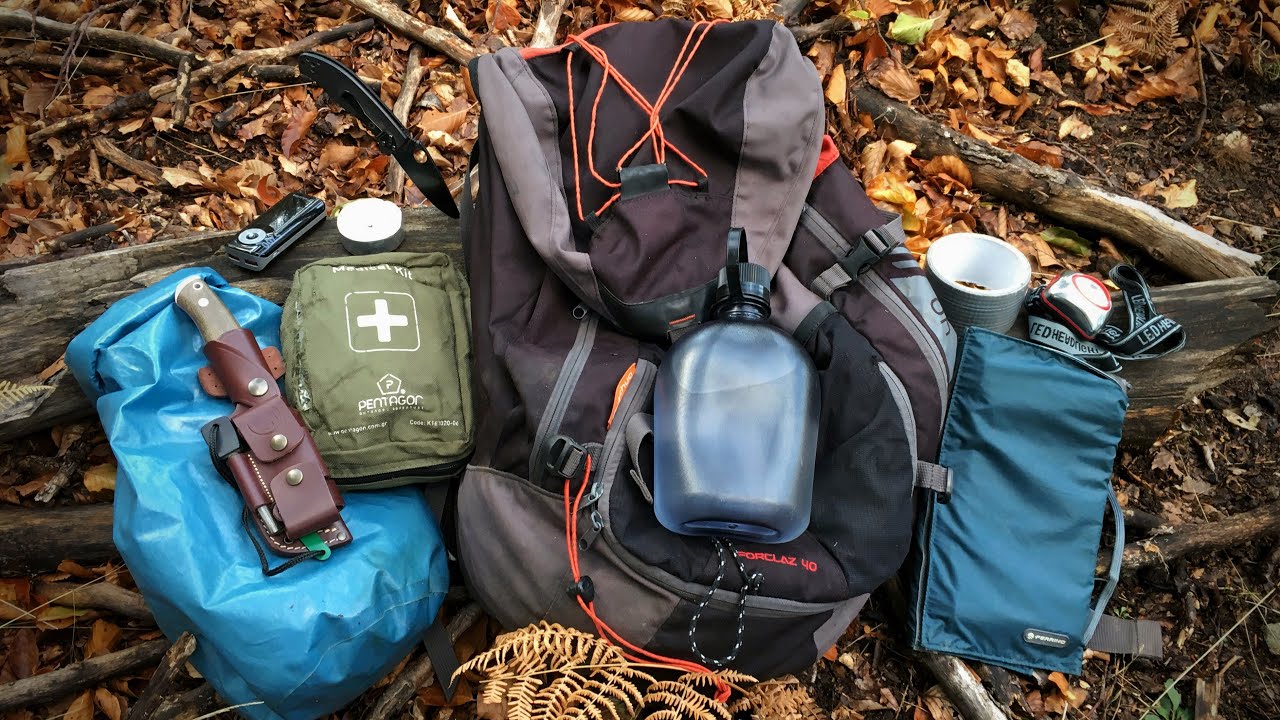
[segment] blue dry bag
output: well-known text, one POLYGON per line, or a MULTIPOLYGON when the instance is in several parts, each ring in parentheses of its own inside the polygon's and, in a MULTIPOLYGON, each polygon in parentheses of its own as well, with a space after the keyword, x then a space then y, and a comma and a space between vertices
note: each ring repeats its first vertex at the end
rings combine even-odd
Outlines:
POLYGON ((234 704, 250 703, 237 711, 254 720, 313 718, 340 709, 392 669, 419 641, 436 616, 449 585, 442 536, 420 490, 408 488, 367 493, 348 493, 342 514, 355 540, 324 561, 308 560, 275 577, 266 577, 241 521, 242 498, 214 469, 199 428, 211 419, 231 413, 231 402, 206 395, 197 382, 197 371, 206 364, 202 341, 193 322, 172 302, 180 281, 196 274, 213 287, 236 319, 265 345, 278 345, 279 307, 231 286, 209 268, 182 271, 117 303, 70 342, 66 362, 88 396, 94 400, 119 466, 114 509, 114 541, 166 637, 174 640, 185 630, 196 636, 199 646, 191 661, 224 700, 234 704))
POLYGON ((952 471, 953 487, 949 498, 928 493, 917 526, 910 579, 913 642, 917 648, 962 656, 1023 672, 1039 669, 1080 674, 1084 648, 1159 657, 1161 628, 1154 622, 1123 620, 1102 614, 1117 582, 1124 539, 1120 508, 1109 482, 1128 402, 1120 382, 1065 354, 986 330, 970 328, 964 337, 938 463, 952 471), (1114 510, 1117 538, 1104 588, 1094 600, 1095 568, 1107 504, 1114 510))

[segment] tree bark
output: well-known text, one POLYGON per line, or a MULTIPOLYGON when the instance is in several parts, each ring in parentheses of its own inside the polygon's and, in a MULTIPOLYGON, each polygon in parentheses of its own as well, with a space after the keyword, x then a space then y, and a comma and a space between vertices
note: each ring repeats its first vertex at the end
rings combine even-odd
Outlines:
MULTIPOLYGON (((63 66, 63 58, 59 55, 12 50, 3 54, 4 65, 25 67, 57 73, 63 66)), ((128 68, 123 60, 112 58, 102 58, 85 56, 76 58, 72 62, 72 69, 78 72, 101 76, 123 74, 128 68)))
POLYGON ((188 660, 197 648, 196 637, 185 631, 163 656, 159 666, 152 675, 144 692, 130 710, 127 720, 151 720, 167 695, 169 694, 188 660))
MULTIPOLYGON (((396 717, 420 687, 429 683, 434 672, 433 664, 428 654, 424 653, 410 664, 388 685, 372 709, 364 716, 366 720, 379 720, 396 717)), ((483 613, 476 603, 470 603, 457 613, 447 624, 447 629, 451 642, 456 643, 459 637, 477 621, 483 613)))
MULTIPOLYGON (((194 720, 198 718, 207 718, 220 707, 220 702, 213 688, 207 683, 203 683, 195 688, 166 698, 155 712, 151 720, 194 720)), ((224 717, 238 717, 234 715, 228 715, 224 717)))
POLYGON ((1073 173, 1044 166, 944 126, 867 86, 853 88, 858 110, 893 126, 900 137, 916 144, 921 156, 958 155, 972 173, 974 188, 1072 224, 1111 234, 1195 281, 1255 275, 1259 256, 1230 246, 1139 201, 1099 189, 1073 173))
MULTIPOLYGON (((87 607, 108 610, 132 619, 154 624, 154 617, 140 594, 103 581, 86 584, 80 584, 69 582, 56 582, 38 583, 35 587, 35 596, 42 602, 64 606, 87 607)), ((106 508, 106 505, 90 507, 106 508)))
POLYGON ((342 0, 349 5, 372 17, 379 19, 390 28, 405 37, 416 41, 446 55, 461 65, 465 65, 479 54, 478 50, 470 44, 446 30, 429 24, 401 9, 396 5, 386 0, 342 0))
MULTIPOLYGON (((143 56, 176 67, 186 58, 191 58, 193 54, 158 40, 133 33, 94 27, 84 28, 84 44, 104 50, 124 52, 143 56)), ((70 37, 76 30, 75 25, 40 17, 34 17, 28 12, 11 9, 0 9, 0 30, 32 33, 38 37, 60 40, 70 37)))
POLYGON ((112 507, 107 504, 93 505, 34 509, 12 508, 0 509, 0 562, 0 575, 12 575, 23 576, 55 570, 60 562, 66 559, 74 559, 82 563, 95 564, 118 556, 112 540, 112 507))
POLYGON ((138 669, 154 663, 164 654, 169 645, 166 640, 158 639, 139 644, 124 650, 72 664, 58 670, 15 681, 0 687, 0 712, 25 707, 40 705, 96 685, 103 681, 138 669))

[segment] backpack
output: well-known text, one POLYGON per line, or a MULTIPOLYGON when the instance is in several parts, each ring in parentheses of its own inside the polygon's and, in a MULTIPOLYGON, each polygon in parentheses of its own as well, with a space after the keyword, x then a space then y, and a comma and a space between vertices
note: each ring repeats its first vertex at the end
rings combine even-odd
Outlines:
POLYGON ((824 104, 819 78, 789 32, 777 23, 664 21, 598 26, 553 49, 500 50, 471 62, 468 76, 484 108, 472 157, 477 186, 463 191, 462 234, 471 286, 477 415, 476 451, 457 492, 456 539, 464 580, 487 611, 508 628, 544 620, 599 633, 643 657, 694 661, 769 677, 804 669, 836 641, 876 587, 899 570, 910 546, 916 485, 943 489, 948 473, 935 467, 956 341, 894 215, 877 211, 824 133, 824 104), (772 322, 795 335, 819 370, 822 404, 810 526, 798 539, 778 546, 674 535, 659 524, 652 509, 652 388, 670 341, 704 317, 724 258, 729 228, 744 229, 751 258, 773 274, 772 322))

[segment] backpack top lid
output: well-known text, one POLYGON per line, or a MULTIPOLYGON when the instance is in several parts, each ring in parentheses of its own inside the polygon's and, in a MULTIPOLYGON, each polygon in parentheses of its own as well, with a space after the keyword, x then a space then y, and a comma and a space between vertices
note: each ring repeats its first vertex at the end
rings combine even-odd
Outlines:
POLYGON ((725 233, 731 228, 744 228, 753 260, 772 276, 781 264, 817 166, 824 126, 821 84, 812 64, 802 56, 790 32, 769 21, 733 23, 664 20, 595 27, 554 49, 502 50, 475 60, 471 75, 484 109, 484 126, 519 226, 548 266, 588 305, 628 332, 645 337, 662 336, 670 321, 692 315, 703 317, 712 302, 722 262, 725 233))

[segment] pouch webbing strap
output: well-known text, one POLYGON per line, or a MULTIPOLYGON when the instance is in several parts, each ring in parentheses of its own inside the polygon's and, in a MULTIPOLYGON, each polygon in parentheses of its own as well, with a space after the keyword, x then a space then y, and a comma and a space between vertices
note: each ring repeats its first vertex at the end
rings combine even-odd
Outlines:
POLYGON ((914 483, 915 487, 929 490, 939 494, 939 501, 945 503, 950 497, 952 490, 952 474, 950 469, 933 463, 919 461, 916 465, 916 470, 914 483))
POLYGON ((632 464, 629 474, 644 498, 649 504, 653 505, 653 499, 651 491, 640 474, 638 469, 643 467, 641 460, 641 449, 644 442, 652 438, 653 434, 653 416, 646 413, 636 413, 629 418, 624 429, 624 438, 632 464))
POLYGON ((1096 337, 1099 344, 1111 350, 1113 354, 1123 359, 1139 360, 1159 357, 1180 349, 1186 344, 1185 332, 1179 323, 1156 312, 1150 296, 1149 288, 1145 280, 1133 266, 1122 264, 1113 268, 1108 275, 1122 293, 1129 313, 1128 331, 1112 325, 1105 326, 1096 337))
POLYGON ((810 289, 824 299, 829 299, 832 293, 850 283, 865 269, 905 242, 906 238, 900 215, 880 211, 886 223, 865 233, 858 238, 847 254, 826 270, 819 274, 810 284, 810 289))
POLYGON ((1108 580, 1096 602, 1088 624, 1082 636, 1087 644, 1093 636, 1104 614, 1105 609, 1118 585, 1125 542, 1124 519, 1123 510, 1113 488, 1108 487, 1108 503, 1112 511, 1115 528, 1115 537, 1112 558, 1108 573, 1108 580))
POLYGON ((1151 620, 1138 620, 1121 618, 1110 615, 1103 615, 1092 636, 1086 644, 1088 648, 1102 652, 1154 658, 1162 658, 1162 628, 1159 623, 1151 620))
POLYGON ((794 339, 803 347, 807 347, 820 326, 830 316, 838 312, 837 308, 829 302, 821 301, 811 309, 805 317, 797 326, 793 333, 794 339))
POLYGON ((441 686, 446 701, 451 700, 456 686, 456 680, 453 676, 459 666, 459 664, 448 629, 444 625, 438 616, 426 630, 423 640, 425 650, 432 663, 434 673, 441 686))

